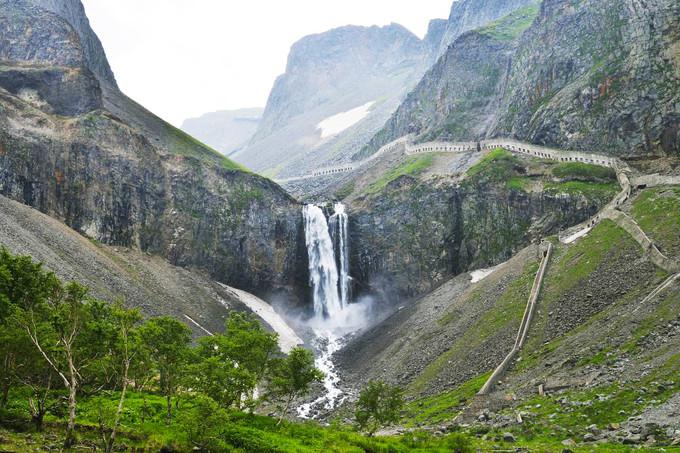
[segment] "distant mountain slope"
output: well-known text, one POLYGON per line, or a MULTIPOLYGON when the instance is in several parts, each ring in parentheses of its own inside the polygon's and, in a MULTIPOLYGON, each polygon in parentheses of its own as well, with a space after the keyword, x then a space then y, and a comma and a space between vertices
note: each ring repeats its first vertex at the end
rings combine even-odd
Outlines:
POLYGON ((359 156, 371 154, 383 144, 408 133, 415 133, 420 141, 438 137, 454 140, 510 135, 531 142, 566 148, 592 150, 619 155, 680 155, 680 110, 677 105, 680 88, 680 4, 673 0, 633 1, 597 1, 545 0, 534 22, 524 20, 515 13, 493 24, 464 34, 454 42, 359 156))
POLYGON ((228 155, 239 150, 248 143, 256 131, 263 112, 263 108, 250 108, 244 109, 219 111, 205 114, 199 117, 187 119, 183 122, 181 129, 224 154, 228 155))
POLYGON ((67 20, 39 6, 20 0, 0 0, 0 135, 0 194, 29 205, 65 223, 75 230, 103 243, 134 248, 166 258, 175 265, 205 269, 214 278, 224 283, 265 296, 275 292, 297 300, 306 298, 306 263, 301 245, 302 217, 298 203, 272 182, 246 171, 225 157, 154 115, 119 91, 109 80, 93 71, 102 67, 92 64, 86 49, 97 48, 97 43, 82 43, 78 27, 87 22, 82 7, 67 10, 79 13, 67 20))
POLYGON ((400 101, 403 94, 412 87, 425 69, 429 51, 424 42, 400 25, 393 24, 385 27, 367 27, 349 26, 306 37, 294 44, 289 55, 286 72, 276 80, 256 135, 248 147, 233 156, 237 161, 257 171, 272 175, 298 174, 306 168, 343 158, 348 149, 357 149, 380 127, 400 101), (324 120, 370 103, 369 114, 359 122, 331 137, 322 138, 318 125, 324 120))

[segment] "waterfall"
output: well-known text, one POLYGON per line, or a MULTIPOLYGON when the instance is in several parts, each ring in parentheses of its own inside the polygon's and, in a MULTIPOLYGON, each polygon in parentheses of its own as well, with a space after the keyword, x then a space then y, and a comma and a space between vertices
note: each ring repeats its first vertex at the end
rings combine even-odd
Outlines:
POLYGON ((342 310, 342 304, 338 292, 338 281, 339 277, 333 245, 325 215, 319 207, 314 205, 305 205, 303 209, 303 215, 305 223, 305 235, 309 261, 310 284, 313 290, 314 313, 317 318, 331 318, 342 310))
POLYGON ((334 245, 337 245, 337 251, 339 266, 339 287, 341 307, 345 309, 351 297, 350 290, 349 259, 348 222, 348 217, 345 211, 345 206, 341 203, 334 204, 334 213, 330 219, 330 232, 334 245))
POLYGON ((334 212, 327 221, 324 213, 320 207, 313 205, 304 206, 305 237, 309 261, 310 284, 313 291, 314 317, 309 321, 316 336, 313 344, 318 353, 314 364, 325 373, 324 383, 325 393, 312 402, 298 406, 298 415, 303 418, 315 418, 322 409, 333 409, 338 401, 344 400, 343 391, 339 388, 340 378, 332 360, 333 354, 345 345, 344 336, 355 327, 357 318, 364 319, 364 306, 357 304, 350 305, 351 291, 349 268, 348 216, 342 203, 335 203, 334 212))

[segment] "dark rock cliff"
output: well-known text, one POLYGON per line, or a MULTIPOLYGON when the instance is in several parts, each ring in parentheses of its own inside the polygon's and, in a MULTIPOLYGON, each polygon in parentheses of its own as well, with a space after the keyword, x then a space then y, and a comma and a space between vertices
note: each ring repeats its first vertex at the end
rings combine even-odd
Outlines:
POLYGON ((262 295, 281 292, 298 300, 305 298, 307 282, 301 210, 299 204, 271 181, 247 172, 222 156, 156 117, 118 91, 114 86, 97 78, 90 69, 79 36, 66 21, 46 10, 24 2, 2 2, 0 23, 13 25, 0 28, 0 42, 9 43, 10 49, 2 46, 0 76, 0 194, 33 206, 93 239, 104 243, 132 247, 167 258, 173 264, 205 269, 217 280, 262 295))
POLYGON ((466 271, 493 266, 506 260, 528 244, 585 220, 600 210, 608 200, 576 194, 509 189, 502 184, 473 183, 456 184, 448 181, 427 183, 405 176, 391 183, 381 194, 353 204, 351 213, 352 255, 352 272, 359 283, 359 290, 371 293, 382 293, 388 300, 395 301, 425 294, 453 276, 466 271))
POLYGON ((501 136, 511 136, 539 144, 625 156, 666 155, 680 155, 680 4, 674 0, 633 1, 545 0, 532 24, 516 12, 497 22, 460 36, 407 98, 392 117, 360 155, 366 155, 407 132, 417 133, 422 140, 443 136, 452 140, 501 136), (512 53, 504 56, 491 52, 479 53, 481 36, 485 36, 512 53), (457 82, 462 78, 476 80, 477 86, 486 84, 489 89, 474 94, 457 82), (469 62, 477 59, 486 59, 470 69, 469 62), (498 65, 494 58, 505 58, 506 66, 498 65))

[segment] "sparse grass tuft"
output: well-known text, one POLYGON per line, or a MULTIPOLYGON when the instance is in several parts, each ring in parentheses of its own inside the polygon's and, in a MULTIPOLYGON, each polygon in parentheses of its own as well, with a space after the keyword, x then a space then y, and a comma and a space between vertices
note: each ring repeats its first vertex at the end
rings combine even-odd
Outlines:
POLYGON ((390 170, 369 186, 366 191, 367 194, 374 194, 379 192, 385 188, 388 184, 402 176, 409 176, 416 177, 423 173, 432 166, 435 158, 435 154, 425 154, 427 155, 409 156, 404 163, 390 170))
POLYGON ((673 257, 680 257, 680 187, 672 187, 670 188, 656 188, 644 190, 635 201, 631 212, 636 221, 657 245, 661 251, 673 257))
POLYGON ((539 10, 539 5, 531 5, 512 12, 512 13, 478 30, 482 34, 493 38, 500 41, 510 41, 517 38, 531 25, 538 14, 539 10))

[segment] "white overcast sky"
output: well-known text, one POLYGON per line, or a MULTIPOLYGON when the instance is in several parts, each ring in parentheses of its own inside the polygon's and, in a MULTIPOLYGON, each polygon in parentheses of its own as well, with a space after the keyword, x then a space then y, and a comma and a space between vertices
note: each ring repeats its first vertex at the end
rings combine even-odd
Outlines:
POLYGON ((394 22, 402 24, 420 37, 424 36, 430 19, 447 17, 453 0, 160 0, 83 0, 91 25, 101 40, 120 87, 127 94, 160 116, 178 126, 184 119, 217 110, 264 106, 275 77, 284 72, 288 50, 293 43, 304 36, 348 24, 363 25, 384 25, 394 22))

